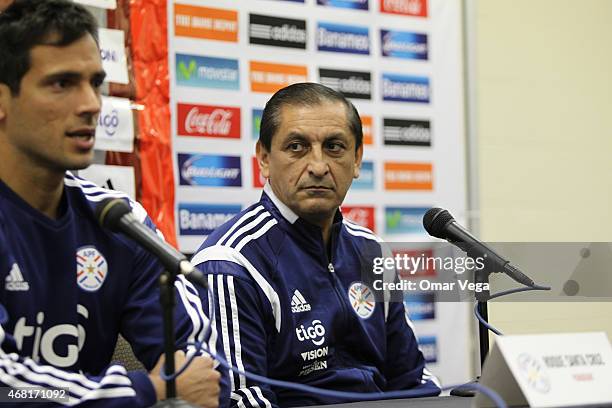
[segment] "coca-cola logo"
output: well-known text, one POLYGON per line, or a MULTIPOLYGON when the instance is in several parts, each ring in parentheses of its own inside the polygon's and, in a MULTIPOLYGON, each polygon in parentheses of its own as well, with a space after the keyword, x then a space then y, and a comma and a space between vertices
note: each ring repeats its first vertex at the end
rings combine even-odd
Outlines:
POLYGON ((359 225, 360 225, 374 231, 375 227, 374 216, 374 207, 348 206, 342 206, 342 213, 344 217, 359 225))
POLYGON ((232 112, 222 109, 216 109, 210 113, 201 113, 197 107, 191 109, 187 116, 185 123, 185 128, 188 133, 204 133, 212 135, 225 136, 229 135, 231 128, 231 124, 230 120, 232 116, 232 112))
POLYGON ((220 137, 229 138, 240 138, 240 108, 213 106, 178 104, 179 135, 188 136, 220 137))

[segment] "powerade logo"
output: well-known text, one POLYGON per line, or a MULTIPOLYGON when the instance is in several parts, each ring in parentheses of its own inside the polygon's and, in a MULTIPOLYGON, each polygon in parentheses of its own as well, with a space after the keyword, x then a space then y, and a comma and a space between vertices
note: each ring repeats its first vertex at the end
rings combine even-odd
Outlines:
POLYGON ((385 222, 386 226, 385 233, 388 234, 406 234, 404 233, 426 234, 422 224, 422 220, 423 216, 430 207, 385 207, 385 222))
POLYGON ((411 321, 418 321, 435 319, 435 295, 432 293, 422 293, 416 294, 406 293, 404 296, 404 303, 406 314, 411 321))
POLYGON ((353 180, 351 188, 361 190, 374 190, 374 168, 373 162, 369 161, 363 161, 361 166, 359 178, 353 180))
POLYGON ((437 338, 434 336, 426 336, 424 337, 419 337, 418 340, 419 347, 425 359, 426 363, 437 363, 437 338))
POLYGON ((177 85, 223 89, 240 90, 238 60, 230 59, 181 54, 176 54, 176 75, 177 85))
POLYGON ((388 101, 413 102, 420 103, 430 103, 430 87, 429 78, 425 77, 399 75, 397 74, 383 74, 382 79, 382 94, 383 100, 388 101))
POLYGON ((343 8, 363 10, 368 10, 369 8, 368 0, 317 0, 318 5, 334 7, 343 8))
POLYGON ((346 71, 320 68, 319 71, 320 83, 343 94, 346 98, 361 99, 371 99, 371 90, 372 88, 370 72, 346 71))
POLYGON ((413 120, 399 119, 383 118, 383 126, 384 144, 387 145, 410 146, 431 146, 431 136, 430 121, 422 120, 413 120))
POLYGON ((254 140, 260 139, 259 138, 260 130, 262 114, 263 114, 263 110, 261 109, 257 109, 253 108, 252 111, 252 136, 254 140))
POLYGON ((241 205, 225 205, 203 204, 179 204, 179 211, 178 209, 180 235, 209 235, 217 228, 239 213, 241 210, 241 205))
POLYGON ((382 55, 386 57, 390 57, 420 60, 428 60, 428 35, 410 32, 397 31, 381 30, 381 45, 382 55))
POLYGON ((302 49, 306 49, 307 34, 306 29, 306 21, 293 19, 274 17, 255 14, 249 14, 249 39, 251 44, 257 44, 302 49))
POLYGON ((370 55, 369 30, 367 27, 362 27, 336 24, 332 23, 319 23, 317 31, 317 46, 319 51, 323 51, 349 53, 366 55, 370 55))
POLYGON ((178 154, 178 161, 180 180, 180 185, 195 186, 227 186, 238 187, 242 186, 241 173, 241 162, 240 157, 232 156, 203 155, 185 154, 178 154))

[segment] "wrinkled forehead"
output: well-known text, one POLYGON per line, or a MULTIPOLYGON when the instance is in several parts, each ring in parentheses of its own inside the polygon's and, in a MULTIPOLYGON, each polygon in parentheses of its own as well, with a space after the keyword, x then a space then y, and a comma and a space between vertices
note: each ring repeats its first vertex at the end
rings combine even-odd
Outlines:
POLYGON ((321 103, 315 104, 302 104, 298 103, 292 104, 286 104, 282 106, 279 112, 279 128, 284 128, 296 126, 322 127, 329 126, 344 127, 348 132, 349 126, 349 121, 346 107, 342 102, 336 101, 322 101, 321 103))

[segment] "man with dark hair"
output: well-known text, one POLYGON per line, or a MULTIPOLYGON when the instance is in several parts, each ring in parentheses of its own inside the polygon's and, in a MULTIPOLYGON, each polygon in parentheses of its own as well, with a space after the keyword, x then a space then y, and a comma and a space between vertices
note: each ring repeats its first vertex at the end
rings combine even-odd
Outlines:
MULTIPOLYGON (((142 207, 122 193, 104 189, 73 175, 70 170, 85 169, 92 162, 95 130, 101 106, 100 87, 105 77, 98 48, 96 21, 86 9, 67 0, 17 0, 0 14, 0 281, 0 383, 5 399, 7 387, 61 388, 66 391, 44 395, 64 398, 50 403, 137 407, 148 406, 165 397, 165 385, 159 375, 163 361, 162 319, 157 281, 163 267, 153 256, 125 237, 102 229, 94 217, 94 209, 101 200, 111 197, 127 200, 139 220, 155 231, 155 227, 142 207), (137 357, 150 372, 127 372, 121 365, 109 365, 119 332, 129 341, 137 357)), ((179 301, 175 313, 178 342, 204 341, 209 322, 205 314, 208 305, 200 302, 198 289, 180 277, 175 285, 179 301)), ((219 402, 219 375, 211 358, 199 356, 177 380, 178 395, 185 400, 204 406, 217 406, 219 402)), ((190 354, 197 353, 193 346, 186 346, 175 355, 179 367, 190 354)), ((13 393, 13 403, 20 404, 19 393, 13 393)), ((213 339, 208 346, 216 350, 213 339)))
MULTIPOLYGON (((363 267, 371 266, 372 258, 383 253, 379 239, 369 230, 343 219, 339 209, 354 177, 358 177, 363 153, 361 122, 353 105, 340 94, 319 84, 301 83, 284 88, 272 96, 263 112, 257 155, 262 175, 268 179, 259 202, 249 207, 211 234, 192 259, 192 263, 208 274, 217 305, 216 324, 228 361, 240 369, 278 379, 302 383, 331 390, 369 392, 408 389, 420 389, 423 395, 437 395, 440 390, 436 379, 427 370, 402 303, 376 302, 361 273, 363 267)), ((242 407, 298 406, 337 403, 345 400, 276 387, 248 379, 239 374, 230 373, 232 405, 242 407)))

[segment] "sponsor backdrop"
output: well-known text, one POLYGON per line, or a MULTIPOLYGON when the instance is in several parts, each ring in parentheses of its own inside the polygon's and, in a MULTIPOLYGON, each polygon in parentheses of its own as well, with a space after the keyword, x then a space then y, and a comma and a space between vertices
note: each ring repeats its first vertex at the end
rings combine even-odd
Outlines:
MULTIPOLYGON (((253 155, 263 107, 273 92, 291 83, 307 81, 318 82, 337 90, 352 100, 362 117, 366 144, 361 175, 353 184, 343 209, 344 215, 392 242, 430 242, 422 227, 421 218, 432 205, 448 208, 461 221, 465 217, 466 196, 460 0, 181 0, 168 3, 168 20, 172 123, 176 192, 177 233, 180 250, 193 253, 211 231, 259 198, 264 183, 253 155)), ((423 350, 434 371, 446 384, 468 380, 471 374, 468 340, 468 306, 437 302, 434 293, 406 296, 405 305, 413 322, 423 350)), ((434 276, 436 271, 424 271, 434 276)))

